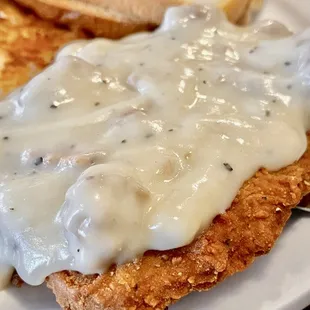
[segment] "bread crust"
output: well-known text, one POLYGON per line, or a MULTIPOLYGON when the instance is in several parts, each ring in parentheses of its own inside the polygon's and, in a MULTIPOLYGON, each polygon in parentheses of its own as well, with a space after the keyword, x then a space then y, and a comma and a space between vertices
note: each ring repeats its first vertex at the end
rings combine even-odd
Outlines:
MULTIPOLYGON (((85 30, 95 36, 100 36, 115 39, 117 39, 134 32, 151 30, 160 24, 164 13, 167 7, 193 2, 196 0, 152 0, 148 1, 142 0, 14 0, 20 4, 35 11, 34 12, 44 19, 50 20, 58 24, 66 25, 76 30, 85 30)), ((258 0, 219 0, 219 5, 224 11, 231 22, 236 23, 248 14, 252 2, 258 0)))
POLYGON ((303 196, 310 192, 310 137, 308 133, 308 147, 303 157, 293 164, 277 172, 269 172, 263 169, 243 185, 229 209, 223 214, 216 217, 210 227, 203 232, 193 243, 183 248, 161 252, 155 251, 149 251, 140 259, 132 263, 117 267, 102 275, 84 276, 75 272, 65 271, 51 275, 47 280, 48 287, 52 289, 60 305, 67 310, 164 310, 168 306, 193 291, 201 291, 208 290, 228 277, 247 268, 257 257, 269 253, 291 214, 291 209, 299 203, 303 196))

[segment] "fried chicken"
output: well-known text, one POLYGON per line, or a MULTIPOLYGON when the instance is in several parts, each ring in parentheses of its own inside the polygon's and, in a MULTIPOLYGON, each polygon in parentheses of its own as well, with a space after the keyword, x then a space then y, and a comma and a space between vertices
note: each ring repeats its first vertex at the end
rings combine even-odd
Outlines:
POLYGON ((47 286, 53 290, 60 305, 67 310, 99 310, 103 309, 116 310, 161 310, 193 291, 201 291, 210 289, 227 277, 243 270, 251 264, 256 257, 268 253, 281 233, 284 226, 291 214, 291 209, 299 203, 303 196, 310 192, 310 135, 308 135, 308 149, 302 158, 295 163, 277 172, 269 172, 263 169, 243 185, 229 209, 223 214, 216 217, 210 227, 203 232, 193 243, 182 248, 163 252, 149 251, 141 258, 132 263, 112 268, 107 274, 86 276, 75 272, 65 271, 51 275, 47 280, 47 286))
MULTIPOLYGON (((67 310, 99 310, 103 309, 116 310, 139 310, 154 309, 161 310, 193 291, 208 290, 227 277, 243 270, 251 264, 255 258, 270 251, 291 214, 291 209, 299 203, 303 196, 310 192, 310 136, 308 136, 308 150, 299 161, 277 172, 260 171, 243 185, 231 206, 225 213, 216 217, 211 225, 191 244, 182 248, 163 252, 149 251, 140 259, 122 266, 112 267, 106 274, 85 276, 75 272, 65 271, 51 275, 47 280, 47 285, 53 290, 60 305, 67 310)), ((16 8, 11 2, 0 1, 0 95, 5 94, 24 83, 35 74, 51 62, 56 50, 67 42, 84 36, 82 33, 54 27, 51 23, 43 21, 16 8)))

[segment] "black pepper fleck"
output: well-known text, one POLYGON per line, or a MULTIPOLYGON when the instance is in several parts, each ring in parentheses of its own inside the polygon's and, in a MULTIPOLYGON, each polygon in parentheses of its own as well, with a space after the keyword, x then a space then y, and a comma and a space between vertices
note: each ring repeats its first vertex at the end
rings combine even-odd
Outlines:
POLYGON ((80 252, 80 249, 77 249, 77 252, 80 252))
POLYGON ((267 200, 267 197, 265 196, 262 197, 263 200, 267 200))
POLYGON ((14 241, 13 246, 13 250, 15 253, 18 249, 18 246, 14 241))
POLYGON ((99 106, 100 104, 100 102, 95 102, 94 104, 95 106, 99 106))
POLYGON ((176 40, 176 38, 175 37, 171 37, 171 40, 176 40))
POLYGON ((270 110, 266 110, 265 112, 265 116, 268 117, 271 115, 271 111, 270 110))
POLYGON ((170 129, 167 131, 171 132, 175 129, 170 129))
POLYGON ((223 163, 224 167, 229 171, 231 171, 229 172, 233 171, 233 169, 229 163, 223 163))
POLYGON ((153 135, 153 133, 149 133, 145 135, 145 139, 146 137, 147 139, 152 137, 153 135))
POLYGON ((250 50, 249 51, 250 54, 254 53, 257 49, 258 47, 257 46, 255 47, 250 50))
POLYGON ((9 140, 9 137, 8 136, 4 136, 3 139, 4 140, 9 140))
POLYGON ((43 162, 43 157, 39 157, 35 160, 34 164, 37 166, 41 165, 43 162))
POLYGON ((52 79, 50 78, 46 79, 50 81, 52 79))
POLYGON ((90 176, 86 177, 86 180, 90 180, 94 179, 94 176, 90 176))
POLYGON ((14 208, 10 208, 11 212, 12 211, 16 210, 14 208))
POLYGON ((123 144, 127 142, 128 141, 125 139, 120 142, 123 144))
POLYGON ((109 83, 108 82, 106 79, 102 79, 102 83, 105 84, 109 83))
POLYGON ((17 172, 14 172, 14 175, 17 175, 17 172))
POLYGON ((263 74, 267 75, 271 74, 267 71, 264 71, 263 74))
POLYGON ((290 84, 288 85, 287 86, 288 91, 289 90, 292 89, 292 85, 290 84))
POLYGON ((203 80, 203 84, 206 84, 206 80, 203 80))
POLYGON ((52 109, 57 109, 59 107, 57 105, 53 104, 51 104, 50 107, 52 109))
POLYGON ((144 63, 142 61, 139 65, 142 67, 143 65, 144 67, 144 63))
POLYGON ((272 103, 276 103, 277 101, 278 100, 274 99, 273 98, 272 103))
POLYGON ((75 148, 75 144, 73 144, 70 146, 70 150, 71 149, 75 148))
POLYGON ((203 68, 199 68, 198 71, 203 71, 203 68))
POLYGON ((0 116, 0 120, 1 120, 5 117, 2 116, 0 116))
POLYGON ((291 64, 291 62, 289 61, 287 61, 285 62, 284 63, 285 66, 290 66, 291 64))

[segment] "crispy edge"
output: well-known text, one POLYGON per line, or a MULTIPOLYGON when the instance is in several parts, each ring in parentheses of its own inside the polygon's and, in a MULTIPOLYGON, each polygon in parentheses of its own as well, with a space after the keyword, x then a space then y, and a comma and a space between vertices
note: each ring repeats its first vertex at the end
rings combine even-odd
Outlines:
MULTIPOLYGON (((293 165, 274 174, 270 174, 266 171, 261 171, 243 186, 231 207, 225 214, 218 217, 214 220, 212 226, 188 247, 171 251, 161 252, 149 252, 139 261, 114 269, 104 275, 83 276, 73 272, 65 272, 52 275, 48 280, 48 286, 55 290, 59 303, 66 309, 103 309, 103 304, 105 309, 163 309, 183 296, 194 290, 207 290, 230 275, 247 267, 257 256, 268 253, 290 215, 290 209, 299 202, 303 194, 309 191, 309 150, 300 161, 293 165)), ((55 43, 56 47, 46 46, 48 57, 39 56, 39 67, 43 67, 50 62, 52 55, 50 51, 56 49, 68 39, 61 40, 61 44, 55 43)), ((21 49, 28 46, 28 35, 21 36, 22 42, 16 45, 21 49)), ((43 24, 39 21, 34 21, 35 33, 43 24)), ((51 25, 44 24, 44 32, 52 29, 51 25)), ((74 39, 77 35, 69 35, 68 40, 74 39)), ((19 23, 20 30, 26 26, 19 23)), ((27 56, 23 63, 30 61, 27 56)), ((45 37, 49 41, 53 35, 45 37)), ((33 40, 34 44, 37 49, 37 41, 33 40)), ((30 30, 30 37, 34 36, 30 30)), ((11 63, 16 65, 16 60, 11 63)))
POLYGON ((308 133, 308 147, 306 152, 299 161, 277 172, 271 173, 264 169, 260 171, 243 185, 231 206, 225 213, 216 217, 210 227, 206 230, 191 244, 182 248, 163 252, 149 251, 144 256, 133 263, 111 268, 110 272, 100 275, 84 276, 78 273, 66 271, 51 275, 47 280, 48 287, 52 289, 60 305, 67 310, 101 310, 105 309, 114 310, 149 310, 153 309, 160 310, 164 309, 192 291, 203 291, 208 290, 229 276, 241 271, 250 265, 256 257, 266 254, 270 251, 291 214, 291 210, 310 190, 310 137, 308 133))
POLYGON ((56 52, 60 47, 69 42, 76 39, 85 38, 85 35, 77 31, 71 31, 55 27, 53 23, 41 20, 37 17, 22 11, 11 1, 1 0, 0 3, 0 98, 11 91, 25 83, 35 75, 39 73, 44 67, 50 64, 56 52))
MULTIPOLYGON (((192 0, 174 1, 176 0, 162 1, 158 4, 153 0, 147 3, 143 1, 137 0, 133 3, 130 1, 123 1, 121 6, 118 2, 114 4, 112 0, 109 6, 117 11, 117 5, 120 12, 122 12, 121 17, 117 18, 113 15, 109 16, 109 10, 104 10, 104 6, 99 4, 92 4, 91 0, 83 1, 76 1, 80 8, 80 11, 74 11, 74 1, 55 1, 55 5, 50 5, 50 1, 36 0, 13 0, 18 3, 33 10, 38 15, 44 19, 51 20, 57 24, 66 25, 76 31, 83 30, 95 36, 105 37, 113 39, 118 39, 132 33, 146 31, 154 30, 161 21, 164 10, 171 4, 192 3, 192 0), (97 15, 83 13, 83 7, 85 7, 85 13, 89 3, 93 6, 97 5, 99 11, 104 11, 102 16, 97 12, 97 15), (130 19, 131 14, 133 16, 138 15, 139 19, 130 19), (137 14, 132 14, 133 10, 137 14), (64 6, 63 2, 67 3, 64 6)), ((244 24, 245 19, 249 20, 252 4, 257 2, 257 0, 218 0, 219 6, 226 14, 228 19, 233 23, 238 23, 241 19, 244 24)))
POLYGON ((83 31, 92 36, 99 37, 104 37, 112 39, 118 39, 130 34, 143 31, 151 31, 156 28, 156 24, 151 22, 123 21, 115 20, 111 18, 101 18, 97 16, 93 16, 70 10, 57 7, 57 5, 53 6, 36 0, 14 0, 19 4, 31 9, 39 16, 44 19, 53 22, 57 25, 65 25, 75 31, 83 31))

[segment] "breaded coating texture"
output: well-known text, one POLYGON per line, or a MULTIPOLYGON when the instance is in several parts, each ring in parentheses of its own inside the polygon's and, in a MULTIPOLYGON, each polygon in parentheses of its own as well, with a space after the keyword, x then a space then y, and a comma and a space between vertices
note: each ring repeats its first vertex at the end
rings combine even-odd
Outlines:
MULTIPOLYGON (((225 213, 216 217, 211 225, 191 244, 183 248, 162 252, 150 251, 135 262, 112 268, 107 274, 86 276, 75 272, 65 271, 51 275, 47 280, 47 284, 54 292, 60 305, 67 310, 140 310, 153 309, 162 310, 192 291, 208 290, 232 274, 243 270, 253 262, 255 257, 268 253, 274 244, 291 214, 291 210, 310 190, 310 137, 308 136, 308 150, 300 160, 286 168, 274 173, 262 170, 243 185, 231 206, 225 213)), ((39 19, 15 7, 11 1, 0 0, 0 97, 24 83, 50 63, 56 51, 67 42, 85 36, 80 32, 57 28, 51 23, 39 19)), ((15 281, 20 285, 20 278, 14 277, 15 281)))
MULTIPOLYGON (((101 36, 116 39, 135 32, 151 30, 157 27, 160 23, 167 7, 176 5, 193 3, 195 1, 185 0, 94 0, 74 0, 76 1, 60 0, 49 1, 43 0, 14 0, 18 3, 33 10, 36 14, 44 19, 52 21, 59 25, 65 25, 73 29, 85 31, 95 36, 101 36)), ((248 20, 253 12, 254 7, 261 7, 258 0, 216 0, 218 4, 226 14, 228 19, 233 23, 238 23, 239 21, 243 24, 248 20)))
POLYGON ((78 273, 66 271, 51 275, 47 280, 47 286, 53 290, 60 305, 67 310, 149 310, 153 309, 161 310, 193 291, 199 291, 208 290, 232 274, 242 271, 252 263, 256 257, 269 253, 291 214, 291 209, 299 203, 303 196, 310 192, 310 135, 308 135, 308 149, 302 158, 295 163, 277 172, 269 172, 263 169, 243 185, 229 209, 223 214, 216 217, 210 227, 206 230, 191 244, 182 248, 163 252, 155 251, 149 251, 140 259, 135 262, 112 268, 108 273, 101 275, 84 276, 78 273))
POLYGON ((69 10, 58 8, 56 0, 55 2, 55 6, 48 5, 36 0, 14 0, 24 6, 33 10, 37 15, 46 20, 48 20, 58 25, 65 25, 69 28, 75 31, 85 31, 93 36, 99 37, 105 37, 113 39, 118 39, 129 34, 135 33, 135 32, 152 30, 156 27, 155 23, 144 21, 145 22, 125 21, 126 22, 111 18, 101 18, 96 16, 92 16, 69 10))
POLYGON ((41 20, 33 15, 22 10, 11 1, 1 0, 0 3, 0 98, 7 94, 18 86, 22 85, 35 75, 39 73, 46 66, 50 64, 57 50, 65 44, 73 40, 84 37, 82 33, 75 31, 71 31, 64 29, 56 28, 52 23, 41 20))

